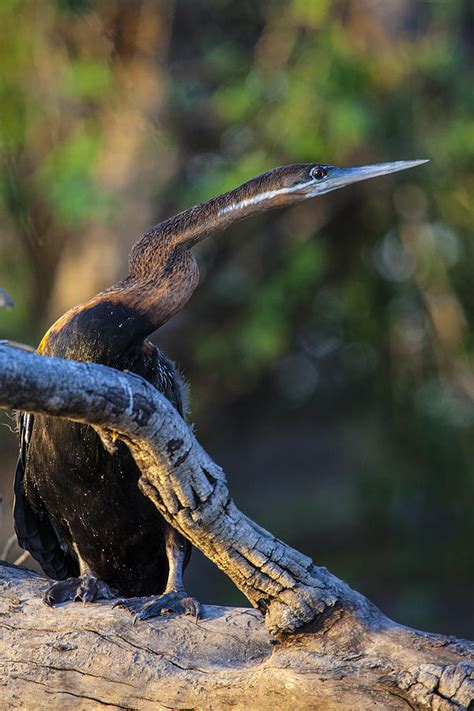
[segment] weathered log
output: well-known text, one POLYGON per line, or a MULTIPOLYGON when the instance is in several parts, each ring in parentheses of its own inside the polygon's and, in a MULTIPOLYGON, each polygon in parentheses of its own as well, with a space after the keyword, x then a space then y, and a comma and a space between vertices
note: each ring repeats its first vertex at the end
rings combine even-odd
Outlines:
MULTIPOLYGON (((206 610, 221 634, 234 635, 234 627, 241 628, 236 649, 219 657, 212 642, 197 644, 191 620, 162 620, 131 629, 130 634, 140 636, 137 652, 148 645, 152 635, 169 634, 167 651, 179 656, 179 665, 195 670, 174 688, 174 677, 147 659, 136 679, 138 688, 155 689, 157 696, 134 707, 145 708, 159 697, 161 704, 182 707, 220 708, 230 703, 240 708, 404 708, 468 708, 473 698, 473 643, 410 630, 389 620, 373 604, 328 572, 254 523, 237 509, 229 494, 223 472, 199 446, 190 428, 152 386, 139 377, 94 364, 84 364, 33 355, 0 345, 0 406, 50 414, 92 424, 97 429, 106 447, 113 448, 116 436, 127 443, 142 473, 140 486, 168 520, 223 570, 265 616, 268 631, 279 644, 273 645, 256 612, 206 610), (193 652, 184 644, 175 642, 188 635, 193 652), (195 669, 194 653, 198 655, 201 672, 195 669), (244 626, 251 620, 250 633, 244 626)), ((74 624, 83 626, 85 611, 73 605, 52 612, 42 610, 34 597, 25 593, 28 601, 20 605, 21 612, 7 612, 1 619, 1 625, 13 614, 17 624, 10 623, 9 657, 21 649, 39 652, 38 642, 31 644, 31 631, 18 629, 18 622, 35 607, 34 619, 52 619, 50 630, 59 627, 65 634, 74 631, 74 624)), ((87 610, 104 635, 128 625, 123 613, 103 604, 87 610)), ((105 664, 120 678, 135 675, 135 666, 115 658, 105 664)), ((110 646, 82 641, 77 655, 111 655, 110 646)), ((14 596, 23 601, 23 586, 40 584, 27 578, 15 584, 14 596)), ((35 674, 33 660, 24 664, 32 678, 35 674)), ((54 692, 47 681, 42 681, 45 694, 54 692)), ((121 707, 133 707, 126 700, 121 707)), ((196 625, 209 624, 206 618, 196 625)), ((83 679, 80 669, 74 676, 83 679)), ((3 573, 11 579, 11 569, 3 573)))
POLYGON ((249 609, 204 606, 203 618, 197 622, 188 617, 162 618, 133 625, 129 614, 107 602, 85 605, 69 603, 52 610, 41 603, 41 596, 47 583, 41 576, 12 566, 0 567, 0 685, 0 708, 45 709, 96 709, 103 705, 143 711, 156 708, 199 709, 340 709, 467 708, 471 698, 468 664, 459 661, 470 649, 462 642, 415 632, 393 625, 381 627, 368 617, 364 625, 341 607, 304 634, 296 634, 278 643, 266 630, 261 613, 249 609))

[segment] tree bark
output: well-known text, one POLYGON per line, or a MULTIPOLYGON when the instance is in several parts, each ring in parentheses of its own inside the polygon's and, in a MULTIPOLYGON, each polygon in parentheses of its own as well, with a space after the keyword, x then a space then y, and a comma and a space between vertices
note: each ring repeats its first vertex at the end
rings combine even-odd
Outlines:
MULTIPOLYGON (((232 502, 223 473, 198 444, 189 426, 182 420, 165 398, 143 379, 102 366, 42 357, 0 345, 0 407, 8 407, 64 417, 93 425, 109 450, 117 437, 127 443, 142 473, 139 485, 167 519, 234 581, 260 613, 206 610, 221 633, 233 636, 237 646, 216 655, 214 644, 192 637, 193 621, 171 620, 146 623, 129 632, 140 637, 140 654, 154 634, 170 633, 167 651, 179 656, 179 664, 190 669, 160 672, 154 655, 143 667, 138 688, 154 689, 164 707, 221 708, 228 703, 240 708, 422 708, 443 709, 468 708, 474 697, 473 643, 415 631, 392 622, 371 603, 340 580, 251 521, 232 502), (195 639, 181 646, 176 651, 176 638, 195 639), (195 668, 194 654, 199 656, 201 672, 195 668), (172 686, 184 671, 189 676, 172 686), (263 613, 268 633, 258 614, 263 613)), ((109 631, 123 624, 123 613, 105 604, 86 610, 109 631)), ((65 611, 35 613, 35 620, 47 616, 56 626, 60 615, 68 615, 64 634, 74 631, 75 618, 83 626, 85 612, 70 604, 65 611)), ((31 648, 31 634, 10 624, 10 654, 31 648)), ((114 657, 105 664, 119 676, 136 675, 135 666, 114 657)), ((108 641, 78 644, 83 655, 96 649, 101 659, 112 652, 108 641)), ((6 612, 18 621, 37 603, 29 600, 20 613, 6 612)), ((21 602, 23 586, 34 583, 25 577, 15 594, 21 602)), ((152 695, 134 707, 147 708, 146 703, 157 704, 152 695)), ((24 662, 30 677, 36 675, 34 663, 24 662)), ((47 686, 45 693, 56 693, 47 686)), ((7 570, 8 585, 12 572, 7 570)))

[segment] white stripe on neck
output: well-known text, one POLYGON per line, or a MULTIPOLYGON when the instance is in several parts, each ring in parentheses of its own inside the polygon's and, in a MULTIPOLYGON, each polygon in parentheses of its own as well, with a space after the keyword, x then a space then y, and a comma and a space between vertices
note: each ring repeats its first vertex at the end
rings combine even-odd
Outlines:
POLYGON ((236 211, 240 210, 248 206, 254 205, 277 196, 282 195, 291 194, 308 186, 314 184, 313 180, 306 183, 298 184, 290 188, 286 187, 268 191, 258 194, 252 197, 246 198, 236 203, 233 203, 222 208, 218 211, 218 216, 220 216, 236 211))

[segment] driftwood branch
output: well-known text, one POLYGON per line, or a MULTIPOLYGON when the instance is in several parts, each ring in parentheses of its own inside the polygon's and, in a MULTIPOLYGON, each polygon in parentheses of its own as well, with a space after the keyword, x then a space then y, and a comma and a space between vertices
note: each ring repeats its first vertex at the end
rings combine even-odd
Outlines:
MULTIPOLYGON (((117 436, 128 445, 141 471, 140 487, 154 502, 164 517, 232 579, 253 605, 264 614, 268 632, 278 637, 280 644, 255 657, 255 664, 241 661, 243 646, 234 665, 220 658, 218 666, 225 678, 222 689, 243 683, 256 700, 263 667, 277 670, 271 685, 273 694, 282 694, 280 708, 431 708, 436 709, 467 708, 474 697, 472 663, 474 648, 472 643, 410 630, 389 620, 370 602, 327 571, 271 535, 239 511, 231 499, 224 474, 199 445, 189 427, 162 396, 144 379, 102 366, 42 357, 0 345, 0 407, 46 413, 94 425, 108 448, 117 436)), ((191 686, 182 697, 183 706, 223 707, 215 702, 213 681, 197 670, 191 686)), ((238 644, 252 646, 256 628, 270 646, 257 613, 249 613, 253 628, 245 633, 245 614, 237 625, 242 635, 238 644)), ((181 620, 154 622, 137 632, 144 646, 152 631, 165 625, 173 640, 173 631, 193 623, 181 620)), ((66 626, 84 624, 81 610, 70 604, 66 626)), ((121 612, 107 607, 107 625, 117 626, 121 612)), ((269 688, 263 692, 262 701, 251 708, 268 708, 269 688)), ((171 693, 160 696, 163 704, 177 704, 171 693)), ((200 655, 208 661, 206 648, 201 646, 200 655)), ((105 606, 94 608, 103 617, 105 606)), ((130 673, 125 667, 115 673, 130 673)))

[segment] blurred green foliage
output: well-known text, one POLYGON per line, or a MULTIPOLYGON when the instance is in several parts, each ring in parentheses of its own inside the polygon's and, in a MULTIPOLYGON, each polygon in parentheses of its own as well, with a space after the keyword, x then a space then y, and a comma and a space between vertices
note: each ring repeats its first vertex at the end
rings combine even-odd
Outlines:
POLYGON ((201 249, 202 286, 186 309, 158 338, 183 368, 193 387, 192 410, 202 439, 221 453, 221 462, 239 473, 232 485, 243 508, 369 593, 404 621, 452 632, 474 630, 464 612, 449 610, 449 579, 455 578, 461 600, 473 585, 474 395, 473 351, 474 177, 473 9, 470 1, 372 3, 353 0, 292 0, 258 4, 245 0, 104 2, 5 0, 0 5, 2 40, 0 47, 0 285, 15 298, 15 310, 0 312, 0 336, 35 342, 54 315, 106 286, 121 273, 133 238, 150 223, 228 189, 277 164, 312 160, 343 165, 409 158, 431 158, 429 166, 351 189, 285 212, 267 214, 240 224, 201 249))

